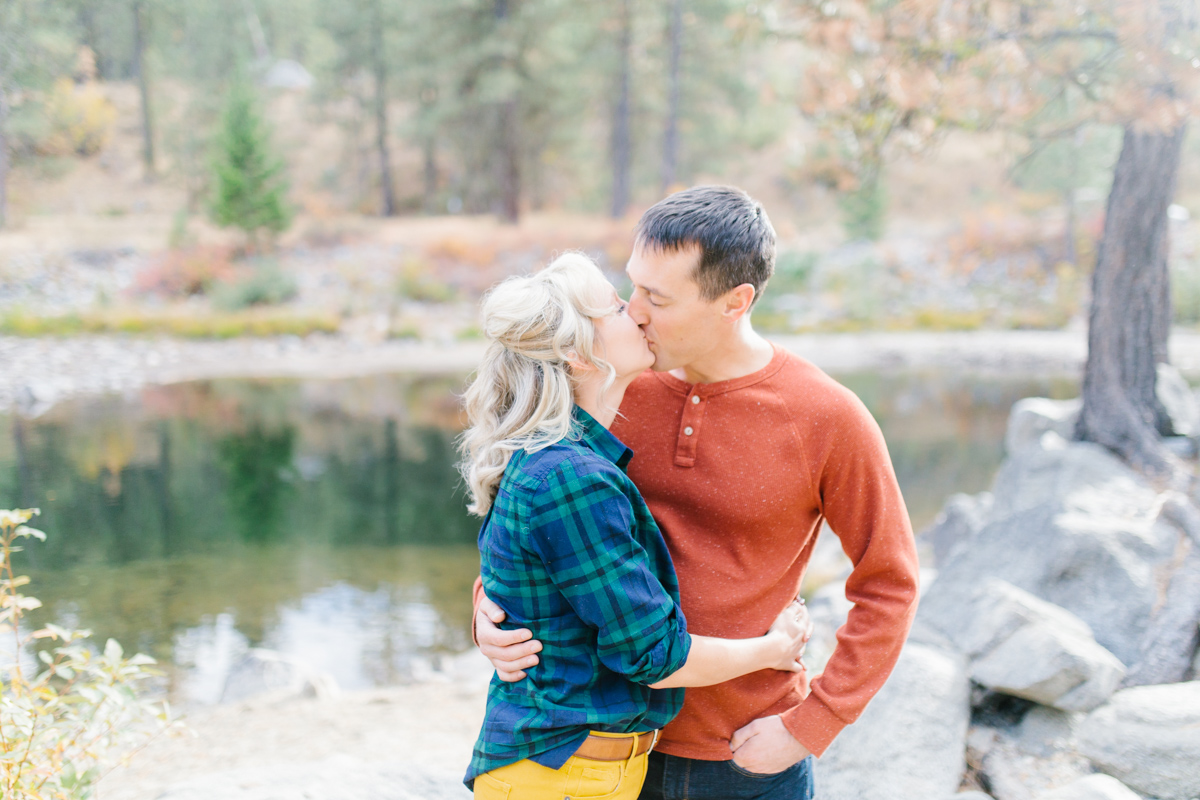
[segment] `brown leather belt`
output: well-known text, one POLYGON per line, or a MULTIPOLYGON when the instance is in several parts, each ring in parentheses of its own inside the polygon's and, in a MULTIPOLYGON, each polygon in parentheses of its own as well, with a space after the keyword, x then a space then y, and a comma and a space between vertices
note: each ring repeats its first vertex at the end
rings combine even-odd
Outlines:
POLYGON ((651 750, 656 743, 659 731, 653 731, 624 735, 618 738, 590 734, 575 752, 575 756, 592 760, 605 761, 619 761, 641 755, 651 750))

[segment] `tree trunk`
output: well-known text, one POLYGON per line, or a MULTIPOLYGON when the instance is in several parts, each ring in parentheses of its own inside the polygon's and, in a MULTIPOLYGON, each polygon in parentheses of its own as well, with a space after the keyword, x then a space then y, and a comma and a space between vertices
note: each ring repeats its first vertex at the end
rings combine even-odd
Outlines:
POLYGON ((8 111, 7 97, 4 88, 0 84, 0 230, 6 226, 7 218, 7 180, 9 168, 7 135, 6 130, 8 111))
POLYGON ((629 0, 621 0, 618 41, 619 59, 619 70, 616 102, 614 106, 612 129, 611 150, 613 177, 611 215, 615 220, 623 217, 628 206, 630 197, 631 138, 630 127, 630 96, 632 33, 632 15, 629 0))
POLYGON ((375 81, 374 111, 375 115, 377 148, 380 165, 380 177, 382 192, 382 215, 386 217, 396 216, 396 208, 388 142, 387 99, 387 69, 384 46, 381 0, 372 0, 373 19, 371 47, 371 55, 375 81))
POLYGON ((680 69, 683 29, 683 0, 672 0, 669 41, 668 109, 664 137, 663 156, 661 168, 661 194, 665 196, 676 181, 676 175, 678 155, 678 126, 680 103, 680 88, 681 74, 680 69))
POLYGON ((132 6, 134 33, 134 67, 138 84, 141 102, 141 113, 143 144, 143 157, 146 180, 155 176, 155 154, 149 84, 145 63, 144 50, 145 44, 144 25, 141 0, 135 0, 132 6))
MULTIPOLYGON (((507 223, 514 224, 519 221, 521 184, 519 120, 517 100, 514 96, 499 104, 497 117, 499 144, 496 154, 496 183, 498 190, 498 214, 507 223)), ((496 0, 494 8, 495 17, 499 26, 509 17, 510 8, 509 0, 496 0)))
POLYGON ((521 181, 517 105, 515 100, 508 100, 501 104, 499 113, 500 141, 498 169, 499 213, 504 221, 513 224, 519 221, 521 181))
POLYGON ((423 148, 423 206, 426 214, 432 215, 437 213, 437 201, 438 179, 436 152, 436 138, 431 135, 425 138, 422 144, 423 148))
POLYGON ((1079 439, 1105 445, 1140 470, 1158 477, 1168 477, 1177 471, 1173 460, 1160 445, 1158 434, 1172 433, 1166 411, 1156 397, 1157 364, 1168 361, 1167 345, 1171 316, 1168 264, 1168 207, 1175 192, 1185 125, 1170 133, 1140 132, 1127 126, 1108 201, 1104 230, 1093 278, 1087 360, 1084 377, 1083 406, 1076 433, 1079 439))

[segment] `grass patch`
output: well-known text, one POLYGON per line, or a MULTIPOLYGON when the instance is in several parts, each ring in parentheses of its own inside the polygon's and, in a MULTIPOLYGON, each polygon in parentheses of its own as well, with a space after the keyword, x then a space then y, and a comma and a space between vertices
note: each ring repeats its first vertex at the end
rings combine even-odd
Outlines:
POLYGON ((313 333, 337 333, 341 320, 332 313, 300 313, 278 310, 255 309, 238 312, 198 314, 176 312, 122 311, 108 310, 53 316, 40 316, 19 312, 10 312, 0 316, 0 333, 22 337, 69 336, 87 333, 94 334, 162 335, 198 339, 224 339, 240 337, 269 337, 285 335, 303 336, 313 333))

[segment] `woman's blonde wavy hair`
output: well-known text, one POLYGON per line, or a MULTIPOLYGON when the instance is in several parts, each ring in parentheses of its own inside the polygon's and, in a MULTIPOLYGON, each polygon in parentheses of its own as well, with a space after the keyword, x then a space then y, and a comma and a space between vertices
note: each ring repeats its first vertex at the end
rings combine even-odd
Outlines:
POLYGON ((594 320, 615 312, 610 285, 594 262, 583 254, 571 252, 562 255, 533 275, 509 278, 492 289, 482 301, 482 327, 488 343, 484 358, 464 397, 469 426, 460 439, 461 469, 471 495, 470 512, 483 517, 492 505, 501 477, 514 451, 534 452, 573 435, 572 412, 576 382, 567 358, 593 365, 609 376, 601 389, 600 398, 617 377, 614 367, 600 357, 594 320))

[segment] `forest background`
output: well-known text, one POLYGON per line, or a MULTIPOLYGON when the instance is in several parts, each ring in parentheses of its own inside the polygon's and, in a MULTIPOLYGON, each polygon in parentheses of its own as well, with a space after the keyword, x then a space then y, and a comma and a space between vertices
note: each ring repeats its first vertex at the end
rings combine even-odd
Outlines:
MULTIPOLYGON (((949 114, 954 92, 941 92, 933 109, 925 75, 900 67, 875 74, 853 59, 875 46, 829 33, 868 12, 870 4, 607 0, 586 5, 555 0, 464 0, 453 2, 222 0, 3 0, 0 35, 0 330, 20 334, 158 330, 188 336, 329 332, 405 338, 475 336, 471 301, 500 275, 532 268, 563 248, 582 248, 619 276, 638 212, 671 190, 701 182, 734 182, 764 201, 781 236, 779 272, 756 320, 766 330, 1053 328, 1080 322, 1122 128, 1120 122, 1045 103, 1037 125, 1000 125, 969 96, 956 102, 973 113, 949 114), (227 194, 230 158, 257 175, 241 201, 227 194)), ((1172 264, 1177 322, 1200 321, 1200 269, 1193 261, 1189 206, 1199 207, 1193 137, 1186 144, 1173 220, 1172 264)))

